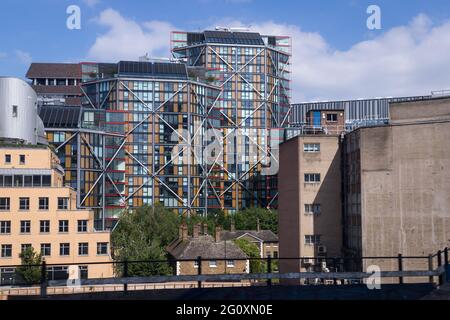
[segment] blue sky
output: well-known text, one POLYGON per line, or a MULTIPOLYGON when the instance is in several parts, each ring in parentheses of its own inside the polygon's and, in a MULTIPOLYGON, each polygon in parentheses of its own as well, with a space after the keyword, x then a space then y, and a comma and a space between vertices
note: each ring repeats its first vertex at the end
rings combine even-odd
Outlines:
POLYGON ((169 52, 169 33, 170 29, 189 30, 199 30, 217 25, 248 26, 259 31, 286 33, 292 36, 294 44, 293 71, 293 101, 415 94, 423 94, 433 90, 450 88, 450 77, 444 74, 443 69, 450 75, 450 60, 434 51, 447 49, 444 36, 450 25, 450 2, 446 0, 374 0, 370 1, 356 0, 291 1, 287 0, 192 0, 188 1, 88 0, 38 0, 34 1, 16 0, 2 0, 0 39, 0 75, 23 77, 31 61, 40 62, 50 61, 69 62, 100 60, 133 59, 147 52, 154 56, 167 56, 169 52), (366 8, 371 4, 379 5, 382 11, 382 30, 369 31, 366 26, 366 8), (81 7, 82 23, 81 30, 67 30, 66 25, 66 8, 73 3, 81 7), (427 64, 426 78, 418 79, 425 69, 416 67, 419 62, 428 58, 434 62, 427 64))

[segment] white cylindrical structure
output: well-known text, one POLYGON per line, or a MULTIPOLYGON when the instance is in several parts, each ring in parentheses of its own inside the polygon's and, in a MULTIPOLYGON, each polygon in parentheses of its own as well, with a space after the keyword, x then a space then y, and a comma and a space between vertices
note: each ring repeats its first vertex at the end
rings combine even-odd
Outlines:
POLYGON ((7 139, 17 139, 25 141, 27 143, 36 144, 38 135, 37 125, 38 121, 37 96, 32 87, 22 80, 17 78, 4 77, 0 77, 0 138, 7 139))

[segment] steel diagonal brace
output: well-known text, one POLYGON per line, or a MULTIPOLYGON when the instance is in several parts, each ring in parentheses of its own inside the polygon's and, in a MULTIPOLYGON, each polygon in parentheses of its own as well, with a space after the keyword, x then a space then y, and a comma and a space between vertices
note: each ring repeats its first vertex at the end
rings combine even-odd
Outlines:
POLYGON ((71 141, 73 138, 77 136, 80 132, 78 131, 74 133, 66 140, 59 146, 54 150, 57 152, 58 152, 60 148, 61 148, 71 141))
POLYGON ((79 87, 84 95, 88 100, 89 104, 91 105, 93 109, 97 109, 93 103, 92 102, 88 95, 86 93, 82 86, 79 87))
POLYGON ((122 149, 126 142, 126 137, 122 142, 119 147, 116 151, 111 159, 101 173, 89 190, 85 197, 83 199, 80 204, 83 204, 90 195, 102 177, 106 171, 115 159, 120 151, 122 149))
POLYGON ((109 97, 112 91, 116 86, 117 82, 113 82, 115 83, 113 84, 108 92, 108 93, 103 100, 103 101, 99 107, 99 109, 102 109, 103 106, 106 101, 109 97))
MULTIPOLYGON (((159 179, 156 175, 157 173, 153 174, 137 159, 132 155, 128 152, 125 152, 135 161, 146 171, 149 176, 150 174, 150 178, 147 178, 147 179, 133 194, 126 198, 127 201, 130 198, 146 184, 152 179, 156 180, 173 194, 177 198, 179 202, 185 205, 185 203, 183 199, 178 196, 172 189, 159 179)), ((158 169, 158 173, 163 169, 167 164, 159 170, 158 169)))
MULTIPOLYGON (((85 138, 83 135, 80 135, 80 136, 83 141, 88 147, 88 149, 90 153, 94 158, 99 166, 101 170, 103 170, 103 166, 102 163, 95 153, 92 146, 91 145, 85 138)), ((118 195, 121 197, 122 201, 125 201, 125 199, 121 194, 112 178, 111 177, 108 172, 105 172, 106 176, 108 179, 112 184, 118 195)), ((105 192, 105 190, 102 191, 105 192)))

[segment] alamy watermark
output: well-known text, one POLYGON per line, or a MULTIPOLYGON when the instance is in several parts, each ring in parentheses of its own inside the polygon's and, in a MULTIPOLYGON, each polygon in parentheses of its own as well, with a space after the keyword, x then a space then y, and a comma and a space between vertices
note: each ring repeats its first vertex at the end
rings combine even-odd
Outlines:
POLYGON ((239 128, 226 130, 222 129, 211 128, 206 130, 201 126, 201 121, 193 125, 193 133, 186 129, 177 130, 172 133, 171 142, 178 142, 171 152, 171 160, 174 165, 184 165, 188 164, 199 165, 220 166, 224 168, 230 165, 242 165, 243 172, 250 170, 258 165, 261 165, 260 174, 264 176, 273 175, 277 174, 279 169, 279 142, 278 135, 281 130, 269 129, 239 128))
POLYGON ((75 5, 71 5, 67 7, 66 12, 69 16, 67 17, 66 24, 67 29, 72 30, 80 30, 81 28, 81 10, 79 6, 75 5))
POLYGON ((370 30, 381 30, 382 27, 381 22, 381 8, 377 5, 369 5, 366 12, 370 15, 367 19, 366 24, 367 28, 370 30))

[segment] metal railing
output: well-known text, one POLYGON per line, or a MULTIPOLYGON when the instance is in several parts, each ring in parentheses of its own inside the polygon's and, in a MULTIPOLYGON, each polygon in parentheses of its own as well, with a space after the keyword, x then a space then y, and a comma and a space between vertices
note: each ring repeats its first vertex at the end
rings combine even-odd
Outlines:
MULTIPOLYGON (((40 272, 39 287, 28 287, 21 289, 29 294, 39 294, 44 297, 49 294, 98 292, 109 288, 107 291, 147 290, 168 289, 238 286, 263 285, 272 286, 276 282, 284 280, 305 280, 307 285, 312 280, 320 280, 313 283, 336 285, 363 283, 365 279, 372 277, 373 273, 361 271, 347 271, 346 264, 351 263, 362 266, 366 262, 379 261, 383 263, 389 261, 397 265, 396 270, 382 271, 378 274, 380 278, 397 278, 399 284, 403 284, 406 278, 416 277, 421 278, 428 278, 428 282, 434 283, 437 277, 437 284, 442 285, 445 281, 450 282, 449 255, 449 247, 432 255, 424 256, 404 256, 400 254, 396 256, 360 257, 320 257, 274 258, 269 255, 267 258, 250 258, 244 259, 201 257, 194 259, 97 262, 78 264, 48 264, 44 261, 41 265, 28 265, 27 268, 39 268, 40 272), (95 266, 104 265, 113 266, 117 276, 112 278, 92 279, 81 279, 77 287, 71 287, 67 279, 49 279, 49 268, 54 267, 65 267, 74 266, 95 266), (230 272, 231 268, 221 274, 213 274, 203 269, 207 261, 223 262, 224 268, 229 260, 247 262, 252 266, 252 262, 260 262, 259 270, 249 270, 249 273, 235 272, 230 272), (142 272, 143 267, 167 265, 174 267, 179 263, 189 263, 196 266, 196 272, 191 274, 177 275, 159 274, 153 270, 149 275, 135 270, 137 265, 142 272), (295 263, 300 271, 300 266, 310 266, 310 271, 295 272, 278 272, 278 266, 282 263, 295 263), (428 267, 421 270, 405 270, 408 261, 419 261, 428 267), (326 266, 326 272, 321 264, 326 266), (69 287, 66 291, 63 287, 69 287)), ((4 288, 5 284, 0 283, 0 293, 12 294, 21 290, 20 288, 4 288)), ((4 268, 20 268, 25 266, 0 266, 0 271, 4 268)))

